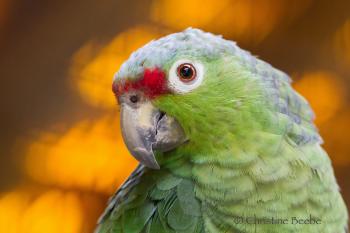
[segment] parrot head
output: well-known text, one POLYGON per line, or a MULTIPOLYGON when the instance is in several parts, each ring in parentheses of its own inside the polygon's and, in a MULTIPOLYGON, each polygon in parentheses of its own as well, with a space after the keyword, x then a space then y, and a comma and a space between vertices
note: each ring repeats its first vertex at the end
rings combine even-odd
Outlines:
POLYGON ((226 40, 221 37, 195 29, 190 28, 182 32, 173 34, 151 42, 133 53, 116 74, 113 83, 113 90, 121 107, 121 127, 124 140, 131 154, 145 166, 156 169, 160 167, 155 156, 155 152, 165 153, 187 147, 187 150, 206 153, 211 150, 228 147, 235 137, 247 137, 248 128, 263 127, 271 123, 267 108, 271 107, 271 102, 265 93, 261 79, 246 67, 250 64, 258 61, 246 51, 240 49, 234 42, 226 40))

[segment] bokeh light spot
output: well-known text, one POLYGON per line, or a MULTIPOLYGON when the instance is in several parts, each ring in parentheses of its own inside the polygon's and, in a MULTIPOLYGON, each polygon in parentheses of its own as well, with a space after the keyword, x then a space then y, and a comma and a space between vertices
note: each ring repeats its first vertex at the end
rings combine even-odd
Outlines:
POLYGON ((151 18, 156 22, 167 26, 177 30, 182 30, 188 27, 197 27, 215 33, 221 34, 232 37, 239 42, 258 43, 268 35, 278 24, 285 23, 285 24, 294 19, 303 12, 310 4, 312 0, 300 1, 278 0, 237 0, 235 1, 229 0, 154 0, 151 10, 151 18))
MULTIPOLYGON (((349 144, 349 140, 347 136, 346 136, 350 130, 350 111, 345 111, 337 114, 330 120, 320 127, 321 133, 325 140, 324 146, 326 150, 330 153, 329 155, 332 159, 333 163, 337 166, 348 166, 350 163, 349 144)), ((349 109, 349 106, 346 108, 349 109)))
POLYGON ((26 207, 28 205, 29 199, 29 195, 25 195, 24 193, 12 192, 8 192, 10 193, 3 194, 0 198, 0 232, 13 233, 20 233, 21 231, 20 227, 21 225, 21 220, 23 215, 23 211, 26 207))
POLYGON ((294 88, 304 96, 308 100, 316 115, 315 121, 317 125, 321 125, 328 120, 337 113, 344 103, 344 91, 338 76, 330 72, 321 71, 306 73, 294 84, 294 88))
POLYGON ((48 233, 46 232, 55 233, 75 233, 80 232, 83 222, 83 212, 78 196, 72 193, 63 193, 59 191, 48 191, 34 201, 27 209, 23 210, 24 214, 22 222, 22 229, 25 229, 25 233, 48 233))
POLYGON ((160 33, 153 28, 145 26, 140 26, 128 30, 117 35, 111 42, 104 46, 97 43, 91 42, 86 43, 73 57, 73 63, 70 70, 70 75, 73 85, 77 89, 84 100, 88 103, 94 106, 106 108, 115 108, 116 104, 116 101, 112 92, 111 89, 113 77, 118 70, 120 66, 129 56, 135 50, 153 39, 160 37, 160 33))
POLYGON ((73 191, 62 190, 58 189, 49 189, 34 185, 29 185, 19 187, 6 193, 0 194, 0 233, 15 233, 71 233, 92 232, 96 225, 96 219, 105 206, 105 201, 101 201, 100 197, 96 195, 73 191))
POLYGON ((38 139, 30 144, 28 150, 26 157, 26 169, 29 175, 36 180, 42 183, 58 185, 64 187, 71 187, 111 194, 124 179, 130 174, 137 164, 126 148, 120 135, 119 122, 118 117, 114 116, 107 116, 95 121, 85 121, 79 122, 62 135, 57 135, 45 132, 40 135, 38 139))

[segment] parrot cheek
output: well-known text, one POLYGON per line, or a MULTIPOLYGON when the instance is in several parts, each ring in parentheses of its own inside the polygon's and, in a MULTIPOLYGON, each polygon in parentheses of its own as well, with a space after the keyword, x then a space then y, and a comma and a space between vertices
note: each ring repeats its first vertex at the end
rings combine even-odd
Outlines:
POLYGON ((162 112, 158 109, 154 107, 150 101, 144 101, 133 106, 127 103, 121 103, 121 125, 122 135, 127 147, 130 152, 139 162, 148 167, 154 169, 159 169, 160 167, 154 155, 154 150, 162 152, 166 152, 179 146, 187 140, 182 128, 176 120, 162 112))

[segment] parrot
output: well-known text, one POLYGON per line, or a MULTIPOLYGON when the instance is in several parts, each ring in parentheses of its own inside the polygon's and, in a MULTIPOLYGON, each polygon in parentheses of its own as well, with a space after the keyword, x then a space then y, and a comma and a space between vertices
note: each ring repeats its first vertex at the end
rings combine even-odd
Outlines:
POLYGON ((121 133, 128 150, 140 162, 137 167, 111 198, 95 229, 96 233, 323 233, 343 233, 347 231, 348 213, 337 183, 330 158, 322 147, 323 141, 314 122, 314 114, 307 100, 293 89, 291 78, 286 74, 241 48, 234 42, 200 29, 188 28, 183 31, 171 34, 148 43, 131 54, 114 76, 112 89, 119 105, 121 133))

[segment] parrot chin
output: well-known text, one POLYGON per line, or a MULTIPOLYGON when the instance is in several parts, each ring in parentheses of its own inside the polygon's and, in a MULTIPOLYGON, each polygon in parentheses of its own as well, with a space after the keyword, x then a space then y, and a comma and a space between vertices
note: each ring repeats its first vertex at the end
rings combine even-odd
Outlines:
POLYGON ((154 107, 150 101, 144 101, 133 105, 126 103, 121 103, 121 125, 122 135, 129 151, 141 164, 153 169, 159 169, 160 167, 154 155, 154 151, 165 152, 172 150, 184 143, 187 139, 183 129, 175 118, 167 115, 154 107))

